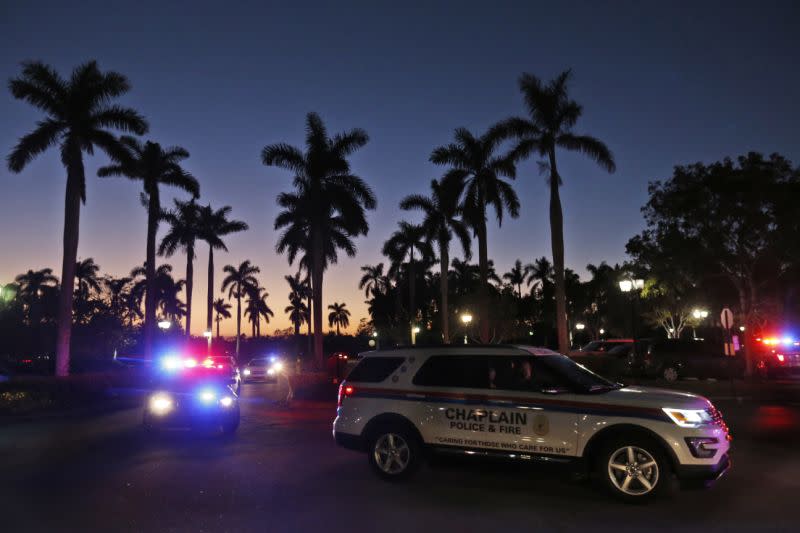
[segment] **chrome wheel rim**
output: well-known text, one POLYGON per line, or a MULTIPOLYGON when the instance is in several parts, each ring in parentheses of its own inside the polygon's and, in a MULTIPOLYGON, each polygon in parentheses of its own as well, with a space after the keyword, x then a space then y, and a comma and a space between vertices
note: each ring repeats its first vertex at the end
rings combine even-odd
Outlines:
POLYGON ((403 437, 397 434, 389 433, 380 436, 377 440, 374 447, 374 458, 377 465, 385 474, 396 475, 402 473, 408 466, 411 456, 411 452, 408 444, 403 437))
POLYGON ((665 379, 668 381, 673 382, 677 380, 678 376, 677 370, 671 367, 665 369, 663 374, 665 379))
POLYGON ((653 456, 648 451, 636 446, 625 446, 611 454, 608 464, 608 475, 616 489, 627 495, 634 496, 642 496, 648 494, 656 487, 659 477, 659 470, 658 465, 653 456))

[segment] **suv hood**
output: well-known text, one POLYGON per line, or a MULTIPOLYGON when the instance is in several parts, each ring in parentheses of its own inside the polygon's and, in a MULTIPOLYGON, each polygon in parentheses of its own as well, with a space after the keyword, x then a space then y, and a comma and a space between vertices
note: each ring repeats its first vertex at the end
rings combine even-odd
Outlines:
POLYGON ((667 407, 686 409, 706 409, 712 405, 710 401, 704 397, 686 392, 651 387, 633 386, 628 386, 601 394, 594 397, 598 402, 660 408, 667 407))

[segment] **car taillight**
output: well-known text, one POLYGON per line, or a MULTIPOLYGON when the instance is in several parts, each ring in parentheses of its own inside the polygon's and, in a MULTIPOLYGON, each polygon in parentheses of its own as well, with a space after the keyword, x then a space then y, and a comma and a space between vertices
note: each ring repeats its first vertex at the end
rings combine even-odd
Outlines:
POLYGON ((342 406, 342 401, 344 398, 352 396, 354 392, 354 387, 347 385, 343 382, 340 386, 338 392, 337 406, 340 407, 342 406))

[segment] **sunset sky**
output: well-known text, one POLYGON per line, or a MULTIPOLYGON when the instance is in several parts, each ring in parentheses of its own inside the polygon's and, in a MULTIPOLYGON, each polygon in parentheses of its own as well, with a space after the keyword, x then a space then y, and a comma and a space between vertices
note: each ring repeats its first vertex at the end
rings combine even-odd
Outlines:
MULTIPOLYGON (((20 60, 37 59, 53 65, 64 75, 82 61, 97 59, 101 68, 127 74, 134 88, 121 102, 142 112, 150 122, 149 140, 185 147, 192 153, 185 166, 201 181, 201 203, 233 206, 233 217, 248 222, 250 231, 226 239, 230 252, 216 255, 219 282, 222 266, 249 259, 258 266, 276 316, 268 331, 289 326, 285 313, 288 289, 283 276, 296 270, 274 251, 275 195, 290 188, 291 174, 260 164, 263 145, 282 141, 302 146, 306 112, 318 111, 332 133, 359 126, 370 134, 370 142, 351 159, 354 171, 369 182, 378 197, 378 210, 369 214, 370 235, 357 241, 359 254, 330 268, 325 278, 324 303, 346 302, 352 313, 351 332, 366 312, 363 293, 357 289, 361 265, 381 262, 380 248, 403 216, 397 204, 407 193, 428 192, 428 183, 443 171, 427 161, 432 149, 451 140, 453 129, 462 125, 479 134, 499 119, 524 112, 515 80, 525 71, 549 79, 570 66, 574 72, 573 95, 586 109, 576 130, 602 138, 615 153, 618 170, 611 176, 579 156, 561 154, 567 264, 582 274, 587 263, 623 261, 625 242, 644 227, 639 209, 647 198, 647 181, 668 178, 674 165, 715 160, 749 151, 779 152, 800 163, 797 127, 800 121, 797 24, 799 9, 791 3, 770 3, 756 11, 737 8, 734 2, 699 8, 684 2, 644 10, 638 2, 569 2, 536 6, 534 2, 292 2, 290 7, 264 2, 194 2, 171 8, 167 2, 0 2, 0 76, 4 81, 18 74, 20 60)), ((0 167, 0 284, 28 269, 50 267, 60 274, 65 172, 54 149, 15 175, 0 167)), ((140 184, 119 178, 97 178, 96 169, 108 160, 98 155, 86 159, 87 201, 82 211, 79 258, 93 257, 105 273, 124 275, 144 261, 146 214, 139 202, 140 184)), ((502 274, 519 257, 525 262, 550 253, 546 184, 533 160, 521 164, 515 186, 523 205, 520 219, 490 224, 489 253, 502 274)), ((18 137, 32 130, 41 113, 3 89, 0 93, 0 151, 7 156, 18 137)), ((200 333, 204 326, 207 247, 200 243, 195 271, 193 332, 200 333)), ((166 260, 182 278, 186 257, 178 255, 166 260)), ((171 205, 174 191, 163 188, 164 205, 171 205)), ((223 322, 223 333, 235 332, 235 320, 223 322)))

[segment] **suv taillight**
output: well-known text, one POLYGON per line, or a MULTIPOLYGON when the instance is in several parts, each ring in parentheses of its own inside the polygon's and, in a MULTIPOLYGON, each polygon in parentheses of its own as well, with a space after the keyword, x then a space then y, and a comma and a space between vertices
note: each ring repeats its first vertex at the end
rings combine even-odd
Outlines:
POLYGON ((347 397, 351 397, 354 392, 354 388, 352 386, 348 385, 344 382, 342 382, 338 390, 337 407, 342 407, 342 400, 347 397))

